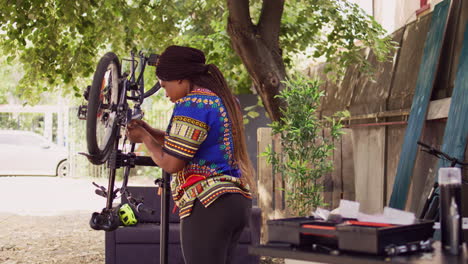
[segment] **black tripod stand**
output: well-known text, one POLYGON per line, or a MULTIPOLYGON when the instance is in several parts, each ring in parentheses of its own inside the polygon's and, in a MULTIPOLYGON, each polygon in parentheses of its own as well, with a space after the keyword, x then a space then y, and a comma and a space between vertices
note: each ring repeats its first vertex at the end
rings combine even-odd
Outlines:
MULTIPOLYGON (((169 223, 169 208, 171 196, 170 183, 170 174, 164 171, 161 178, 155 180, 155 185, 162 189, 161 196, 160 231, 160 264, 168 264, 168 245, 169 223)), ((127 190, 128 172, 129 168, 137 166, 157 166, 151 158, 146 156, 137 156, 133 153, 123 153, 119 150, 115 155, 111 155, 109 162, 114 173, 116 169, 124 167, 125 169, 124 181, 122 187, 114 191, 113 199, 119 191, 130 201, 131 193, 127 190)), ((106 209, 100 214, 94 213, 92 219, 102 217, 103 219, 102 223, 112 222, 116 224, 106 224, 103 226, 112 226, 112 228, 94 228, 97 229, 111 231, 116 229, 120 225, 116 213, 117 208, 111 206, 110 209, 106 209), (115 215, 116 217, 109 218, 110 214, 115 215)), ((141 200, 132 206, 138 210, 136 211, 152 214, 153 210, 145 206, 141 200)), ((101 196, 107 197, 107 190, 105 187, 96 185, 99 189, 95 190, 97 194, 102 192, 101 196)))
MULTIPOLYGON (((426 200, 422 210, 419 216, 420 219, 433 220, 437 221, 439 218, 439 203, 440 199, 439 194, 439 186, 437 180, 436 180, 426 200)), ((457 165, 464 166, 468 166, 468 162, 463 162, 437 149, 422 142, 418 141, 417 143, 423 148, 421 150, 437 157, 437 158, 446 160, 450 162, 450 166, 454 167, 457 165)), ((467 184, 467 182, 462 180, 463 184, 467 184)))
POLYGON ((162 178, 155 181, 156 185, 160 188, 162 188, 161 207, 161 218, 160 246, 160 264, 168 264, 168 244, 169 222, 169 206, 171 197, 170 184, 170 174, 164 171, 163 172, 162 178))

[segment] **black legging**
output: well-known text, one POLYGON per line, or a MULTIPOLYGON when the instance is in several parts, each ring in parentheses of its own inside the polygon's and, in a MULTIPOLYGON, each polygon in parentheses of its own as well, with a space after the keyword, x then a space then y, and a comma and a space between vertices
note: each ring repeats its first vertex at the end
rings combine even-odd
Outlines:
POLYGON ((181 236, 183 256, 186 264, 228 264, 232 262, 232 258, 240 236, 249 219, 252 205, 251 200, 246 198, 240 194, 233 194, 229 193, 221 196, 206 208, 197 199, 194 204, 191 215, 181 220, 181 236))

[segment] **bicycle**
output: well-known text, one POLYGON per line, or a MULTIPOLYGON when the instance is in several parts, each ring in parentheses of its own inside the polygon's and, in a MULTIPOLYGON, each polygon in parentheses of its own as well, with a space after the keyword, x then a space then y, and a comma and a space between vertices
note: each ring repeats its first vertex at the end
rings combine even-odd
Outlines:
MULTIPOLYGON (((119 193, 129 202, 130 207, 139 212, 152 213, 154 212, 143 204, 144 198, 133 197, 127 188, 130 169, 136 166, 157 166, 149 156, 135 156, 135 143, 132 143, 129 151, 125 153, 124 146, 127 139, 124 135, 123 144, 118 144, 121 137, 121 132, 131 120, 143 118, 142 106, 144 99, 156 93, 161 87, 158 81, 150 90, 145 91, 144 74, 146 66, 156 66, 159 55, 154 53, 147 56, 140 51, 136 60, 135 54, 131 52, 131 58, 126 60, 130 62, 130 73, 121 73, 121 64, 116 54, 109 52, 101 58, 96 68, 91 86, 86 87, 83 97, 88 101, 88 105, 81 105, 78 110, 78 118, 86 120, 86 134, 88 153, 80 153, 86 156, 91 163, 98 165, 106 163, 109 170, 108 188, 93 183, 97 188, 95 193, 106 198, 106 207, 99 213, 94 211, 90 220, 90 227, 96 230, 113 231, 119 227, 120 221, 118 213, 121 205, 113 208, 113 201, 119 193), (123 179, 121 187, 115 189, 116 169, 124 167, 123 179), (134 102, 133 109, 129 105, 129 100, 134 102), (135 70, 139 67, 138 77, 135 70)), ((168 242, 170 187, 170 174, 163 171, 163 176, 155 181, 156 186, 162 189, 161 202, 160 263, 168 263, 168 242)))
POLYGON ((115 53, 107 52, 98 63, 93 78, 92 84, 85 89, 84 97, 89 103, 78 108, 78 118, 86 120, 86 136, 88 153, 79 153, 86 156, 92 164, 99 165, 106 162, 109 170, 108 188, 93 183, 97 188, 95 193, 107 199, 105 208, 100 213, 94 212, 90 221, 90 225, 94 230, 114 231, 119 225, 118 207, 112 207, 114 199, 117 198, 118 193, 126 197, 132 207, 139 212, 153 213, 150 209, 144 207, 143 200, 132 196, 126 188, 130 171, 136 165, 156 166, 150 157, 138 157, 134 154, 135 144, 131 144, 131 148, 128 154, 124 152, 126 137, 124 137, 123 144, 118 144, 123 130, 129 121, 143 118, 141 106, 145 98, 150 96, 159 90, 160 86, 158 81, 149 91, 144 91, 144 72, 147 65, 156 66, 158 54, 151 54, 147 56, 141 51, 135 59, 135 54, 131 52, 131 58, 126 60, 130 62, 130 73, 122 73, 120 60, 115 53), (120 188, 115 189, 116 169, 124 167, 123 183, 120 188), (129 104, 129 100, 135 102, 132 109, 129 104), (135 72, 139 65, 139 75, 135 72))
MULTIPOLYGON (((439 218, 439 194, 438 190, 439 186, 436 180, 425 202, 422 210, 419 216, 420 219, 433 220, 437 221, 439 218)), ((435 148, 420 141, 416 143, 422 147, 421 150, 435 156, 440 159, 443 159, 450 162, 450 167, 454 167, 457 165, 463 166, 468 166, 468 162, 461 161, 456 158, 449 155, 435 148)), ((468 181, 462 180, 462 184, 468 184, 468 181)))

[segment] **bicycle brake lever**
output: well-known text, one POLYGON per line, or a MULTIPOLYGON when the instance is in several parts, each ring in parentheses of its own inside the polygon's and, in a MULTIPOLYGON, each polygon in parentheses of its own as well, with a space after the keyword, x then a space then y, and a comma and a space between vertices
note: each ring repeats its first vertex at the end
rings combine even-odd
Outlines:
POLYGON ((104 192, 107 192, 107 189, 103 186, 96 184, 98 183, 92 182, 92 184, 96 187, 100 189, 104 192))
POLYGON ((107 192, 97 189, 95 190, 95 194, 96 194, 105 198, 107 197, 107 192))
POLYGON ((157 64, 157 63, 159 56, 158 54, 150 54, 150 56, 148 58, 148 65, 152 66, 156 66, 157 64))
POLYGON ((116 195, 120 192, 120 188, 118 188, 114 190, 113 193, 112 198, 114 199, 118 197, 118 195, 116 195))

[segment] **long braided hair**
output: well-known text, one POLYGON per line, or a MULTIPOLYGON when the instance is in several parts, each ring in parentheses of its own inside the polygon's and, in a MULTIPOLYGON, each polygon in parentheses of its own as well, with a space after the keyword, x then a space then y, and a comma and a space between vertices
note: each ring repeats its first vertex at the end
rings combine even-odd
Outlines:
POLYGON ((239 102, 229 88, 223 75, 217 66, 213 64, 205 64, 206 61, 204 53, 200 50, 193 48, 173 45, 168 47, 159 57, 156 69, 156 74, 159 79, 165 81, 188 79, 191 84, 191 89, 196 85, 210 90, 220 97, 227 110, 232 126, 232 130, 234 145, 234 159, 241 172, 241 178, 247 182, 251 188, 255 188, 253 179, 254 173, 253 167, 248 155, 245 139, 245 135, 242 115, 239 102))

